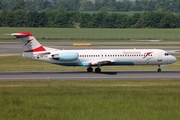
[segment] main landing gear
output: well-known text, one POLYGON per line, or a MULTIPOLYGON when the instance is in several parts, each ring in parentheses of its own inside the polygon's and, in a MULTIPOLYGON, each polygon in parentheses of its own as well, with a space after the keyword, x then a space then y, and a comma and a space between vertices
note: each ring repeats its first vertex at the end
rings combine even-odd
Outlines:
POLYGON ((158 67, 159 67, 157 71, 160 72, 161 72, 161 69, 159 64, 158 67))
POLYGON ((96 73, 100 73, 101 71, 101 69, 99 67, 95 69, 95 71, 96 73))
POLYGON ((91 66, 87 68, 87 72, 93 72, 93 68, 91 66))
MULTIPOLYGON (((87 72, 93 72, 93 68, 91 66, 87 68, 87 72)), ((98 73, 102 72, 101 71, 101 70, 98 66, 96 69, 95 67, 95 72, 98 73)))
MULTIPOLYGON (((95 68, 95 72, 98 73, 102 72, 101 71, 100 67, 98 66, 99 67, 95 68)), ((87 72, 93 72, 93 69, 90 65, 87 69, 87 72)), ((159 66, 158 64, 159 69, 158 67, 157 72, 161 72, 160 64, 159 66)))

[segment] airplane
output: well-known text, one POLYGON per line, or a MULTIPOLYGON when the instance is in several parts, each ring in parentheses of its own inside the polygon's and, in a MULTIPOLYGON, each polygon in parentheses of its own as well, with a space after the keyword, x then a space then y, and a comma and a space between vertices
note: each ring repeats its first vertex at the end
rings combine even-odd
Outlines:
POLYGON ((157 65, 158 67, 157 71, 161 73, 161 66, 167 65, 176 62, 176 58, 168 53, 164 50, 158 49, 102 49, 98 50, 92 49, 88 50, 61 50, 48 47, 42 46, 30 32, 28 32, 22 31, 24 32, 20 32, 12 33, 11 35, 16 37, 21 45, 24 51, 23 54, 24 57, 32 59, 46 62, 58 65, 67 66, 86 66, 87 68, 87 72, 93 72, 93 66, 96 66, 95 70, 96 74, 101 72, 101 66, 121 66, 128 65, 126 66, 143 65, 157 65))

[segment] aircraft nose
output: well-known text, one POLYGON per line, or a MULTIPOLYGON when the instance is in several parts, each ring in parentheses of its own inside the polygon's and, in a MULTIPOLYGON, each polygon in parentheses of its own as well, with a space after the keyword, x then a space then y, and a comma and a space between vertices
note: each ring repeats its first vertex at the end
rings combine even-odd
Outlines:
POLYGON ((176 62, 177 58, 176 60, 176 57, 172 56, 170 58, 169 56, 169 60, 168 58, 169 63, 173 63, 176 62))

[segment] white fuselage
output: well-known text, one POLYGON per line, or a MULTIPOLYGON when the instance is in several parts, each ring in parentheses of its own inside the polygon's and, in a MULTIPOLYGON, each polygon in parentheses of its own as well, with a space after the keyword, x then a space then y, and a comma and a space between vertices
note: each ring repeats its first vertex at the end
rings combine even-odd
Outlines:
POLYGON ((51 49, 45 48, 47 49, 46 53, 38 52, 30 53, 32 52, 23 52, 24 56, 30 58, 47 62, 54 64, 62 65, 67 66, 96 66, 100 65, 97 63, 108 61, 108 63, 101 65, 165 65, 170 64, 176 61, 176 59, 174 56, 170 55, 165 51, 160 49, 114 49, 94 50, 63 50, 51 49), (58 60, 52 59, 52 55, 56 54, 67 53, 73 53, 71 52, 79 54, 78 55, 78 59, 74 60, 67 60, 69 61, 63 60, 58 60))

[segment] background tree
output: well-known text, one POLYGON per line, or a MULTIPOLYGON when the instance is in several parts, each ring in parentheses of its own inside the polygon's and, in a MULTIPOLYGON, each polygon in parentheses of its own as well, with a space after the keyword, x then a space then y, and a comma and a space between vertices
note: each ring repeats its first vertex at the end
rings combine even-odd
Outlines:
POLYGON ((92 28, 132 28, 130 27, 137 28, 179 28, 180 24, 179 20, 180 18, 180 14, 175 14, 168 12, 153 12, 137 13, 131 16, 123 14, 117 13, 108 13, 107 11, 103 11, 91 14, 91 13, 76 12, 60 11, 53 11, 49 9, 47 9, 43 11, 36 11, 38 10, 30 11, 26 11, 22 9, 17 10, 13 11, 4 9, 0 13, 0 26, 3 27, 60 27, 62 28, 67 27, 65 28, 71 27, 92 28))
POLYGON ((2 6, 3 0, 0 0, 0 9, 2 9, 2 6))
POLYGON ((166 13, 166 15, 165 13, 163 17, 160 21, 160 27, 163 28, 176 28, 177 22, 180 22, 175 20, 177 20, 174 14, 170 13, 166 13))
POLYGON ((92 19, 91 14, 86 14, 88 13, 82 14, 82 12, 79 19, 81 19, 79 21, 81 29, 82 28, 91 28, 90 24, 91 20, 92 19))
POLYGON ((40 21, 39 17, 39 13, 36 11, 29 11, 31 12, 27 12, 26 16, 27 20, 27 23, 26 23, 28 27, 39 27, 39 19, 40 21))
POLYGON ((116 11, 157 11, 162 10, 166 12, 173 12, 177 13, 180 12, 180 0, 134 0, 136 1, 128 0, 123 0, 119 1, 113 0, 95 0, 95 2, 93 2, 89 0, 0 0, 0 8, 1 10, 6 9, 14 11, 14 10, 23 9, 28 11, 32 10, 43 11, 46 9, 65 11, 79 11, 77 10, 85 11, 116 11))
POLYGON ((142 7, 139 1, 140 0, 136 0, 132 5, 131 10, 134 11, 142 11, 142 7))
POLYGON ((26 17, 26 11, 25 11, 21 9, 20 9, 16 11, 15 10, 14 15, 13 22, 14 26, 19 27, 27 27, 28 25, 27 26, 28 22, 28 21, 26 17))
POLYGON ((59 0, 57 4, 58 6, 58 10, 62 11, 60 10, 65 11, 75 11, 79 9, 80 7, 79 3, 80 5, 80 1, 78 0, 59 0))
POLYGON ((30 0, 26 0, 26 4, 25 5, 27 10, 30 11, 37 10, 37 7, 34 1, 30 0))
POLYGON ((21 9, 25 10, 26 9, 25 6, 25 1, 23 0, 16 0, 16 2, 14 2, 12 6, 12 10, 17 10, 21 9))
POLYGON ((146 12, 148 13, 144 13, 144 27, 152 28, 156 28, 161 27, 159 25, 162 18, 163 18, 164 14, 159 12, 146 12))
POLYGON ((56 23, 55 26, 56 27, 62 28, 69 27, 69 17, 70 19, 69 15, 71 15, 67 12, 58 12, 55 16, 54 22, 56 23))
POLYGON ((86 0, 82 0, 80 3, 80 7, 79 10, 84 11, 94 11, 95 10, 94 5, 94 3, 90 1, 86 0))
POLYGON ((14 27, 15 26, 14 21, 14 16, 15 18, 14 12, 10 12, 6 10, 3 10, 1 13, 0 17, 1 19, 1 26, 4 27, 8 26, 9 27, 14 27))

